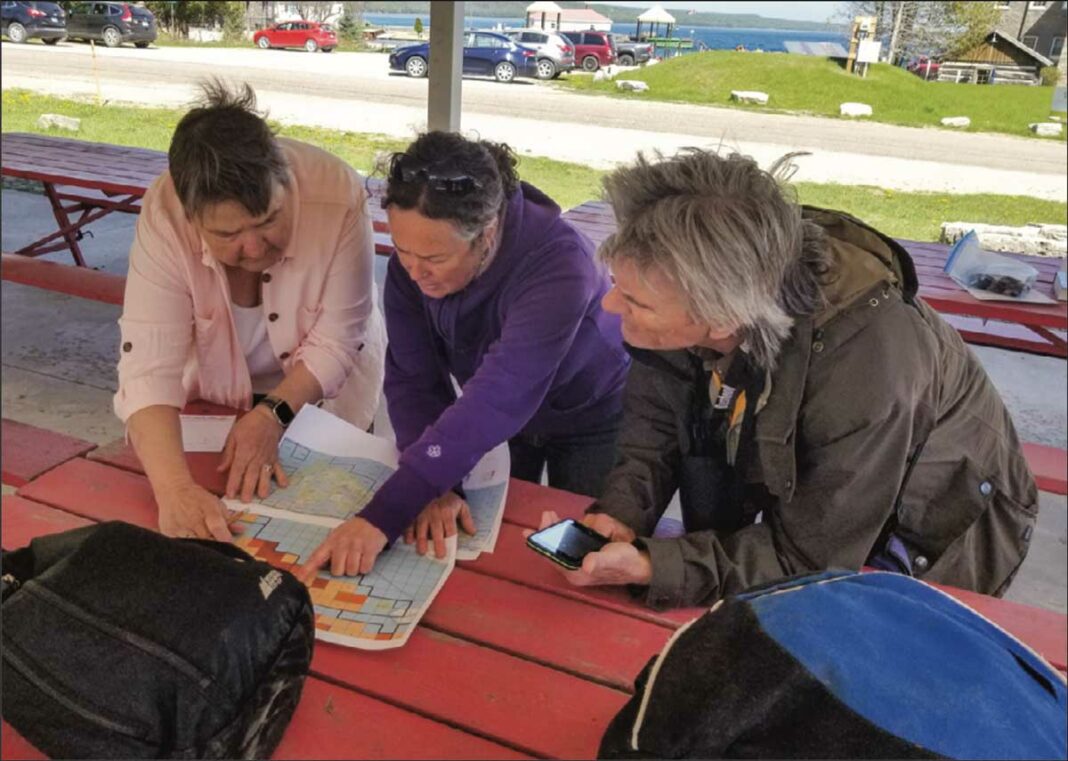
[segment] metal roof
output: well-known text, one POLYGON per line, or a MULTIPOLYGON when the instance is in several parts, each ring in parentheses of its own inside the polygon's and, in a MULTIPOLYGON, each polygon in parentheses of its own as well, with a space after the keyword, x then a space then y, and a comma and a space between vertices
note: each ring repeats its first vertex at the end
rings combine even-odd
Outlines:
POLYGON ((848 58, 848 52, 840 43, 826 42, 792 41, 784 41, 783 44, 787 52, 797 54, 830 58, 848 58))

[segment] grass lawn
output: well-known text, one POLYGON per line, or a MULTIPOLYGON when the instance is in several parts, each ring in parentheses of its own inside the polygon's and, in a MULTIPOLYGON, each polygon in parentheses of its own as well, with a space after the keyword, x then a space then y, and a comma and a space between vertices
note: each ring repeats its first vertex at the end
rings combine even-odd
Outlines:
MULTIPOLYGON (((830 184, 797 183, 793 186, 801 202, 847 211, 896 237, 920 240, 937 240, 942 221, 963 221, 1016 225, 1031 222, 1065 224, 1068 219, 1068 204, 1025 197, 987 194, 956 195, 941 193, 901 192, 872 187, 830 184)), ((174 127, 182 114, 182 110, 103 104, 42 96, 23 90, 4 90, 2 96, 2 130, 70 135, 74 133, 36 128, 35 123, 41 113, 57 113, 82 119, 79 139, 167 151, 174 127)), ((566 209, 600 195, 600 178, 606 173, 586 166, 537 157, 520 156, 520 177, 545 191, 566 209)), ((378 154, 403 149, 407 142, 384 136, 299 126, 277 125, 278 133, 324 147, 365 174, 373 169, 378 154)))
POLYGON ((1029 122, 1048 121, 1053 91, 1052 87, 958 85, 953 83, 927 82, 903 69, 883 64, 871 66, 867 78, 854 77, 830 59, 781 53, 710 51, 683 55, 618 77, 648 82, 649 92, 639 93, 618 91, 614 81, 594 82, 590 76, 570 75, 560 85, 579 91, 612 94, 621 97, 671 101, 839 117, 839 105, 844 102, 861 102, 873 106, 873 121, 912 126, 940 126, 940 119, 949 116, 967 116, 972 120, 969 130, 1030 135, 1029 122), (729 100, 731 90, 755 90, 769 94, 768 106, 741 105, 729 100))

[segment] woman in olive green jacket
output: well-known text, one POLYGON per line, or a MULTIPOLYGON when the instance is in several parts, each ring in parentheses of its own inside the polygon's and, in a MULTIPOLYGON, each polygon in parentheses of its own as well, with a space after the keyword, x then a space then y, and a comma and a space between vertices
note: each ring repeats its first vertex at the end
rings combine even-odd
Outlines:
POLYGON ((1003 594, 1025 557, 1037 515, 1037 494, 1009 415, 985 372, 955 331, 918 297, 914 265, 902 246, 845 214, 797 206, 785 199, 776 178, 743 156, 724 156, 694 150, 652 164, 642 159, 605 180, 619 228, 600 250, 616 281, 603 305, 622 316, 623 333, 635 359, 629 374, 619 460, 585 522, 614 540, 566 576, 575 584, 628 584, 653 607, 705 604, 762 582, 813 570, 871 565, 990 594, 1003 594), (680 492, 686 534, 677 538, 649 538, 676 491, 680 492))

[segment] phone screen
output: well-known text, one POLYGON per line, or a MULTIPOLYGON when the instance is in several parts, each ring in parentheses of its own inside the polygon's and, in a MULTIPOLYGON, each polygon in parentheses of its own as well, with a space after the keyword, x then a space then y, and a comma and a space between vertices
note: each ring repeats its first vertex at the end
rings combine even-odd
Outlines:
POLYGON ((578 568, 586 554, 600 550, 609 540, 570 518, 540 531, 530 536, 528 541, 538 549, 570 567, 578 568))

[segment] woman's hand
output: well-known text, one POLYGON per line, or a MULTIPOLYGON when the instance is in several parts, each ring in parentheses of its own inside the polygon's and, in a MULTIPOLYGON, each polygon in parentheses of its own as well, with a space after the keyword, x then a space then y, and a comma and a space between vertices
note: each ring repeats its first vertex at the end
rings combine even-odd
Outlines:
MULTIPOLYGON (((557 568, 568 582, 576 586, 622 585, 632 584, 648 585, 652 577, 652 566, 648 553, 640 550, 631 543, 636 536, 634 531, 621 522, 605 514, 588 514, 582 519, 584 524, 612 540, 598 551, 585 555, 579 570, 569 570, 557 565, 557 568)), ((560 521, 555 512, 546 511, 542 514, 540 529, 546 528, 560 521)), ((524 537, 529 537, 534 531, 528 529, 523 531, 524 537)))
MULTIPOLYGON (((582 518, 582 523, 612 541, 630 543, 636 538, 636 533, 627 525, 609 515, 602 513, 588 513, 582 518)), ((552 523, 546 524, 543 513, 542 528, 552 523)))
POLYGON ((426 554, 428 547, 428 537, 433 540, 436 558, 442 559, 447 556, 446 539, 457 534, 457 522, 465 532, 473 536, 476 532, 476 527, 468 505, 455 492, 449 492, 428 504, 405 533, 405 541, 409 544, 416 542, 418 555, 426 554))
POLYGON ((268 409, 258 405, 235 422, 224 446, 222 460, 218 468, 220 472, 229 470, 225 493, 228 498, 236 498, 240 492, 241 502, 250 502, 254 495, 264 499, 270 492, 270 482, 272 474, 281 488, 288 486, 288 479, 278 460, 278 447, 283 430, 268 409))
POLYGON ((387 543, 387 537, 383 532, 365 519, 354 517, 333 529, 326 539, 312 554, 307 561, 294 572, 298 579, 307 585, 312 581, 321 567, 329 560, 331 564, 331 573, 336 576, 365 574, 371 571, 375 561, 387 543))
POLYGON ((232 541, 232 536, 227 523, 227 510, 220 499, 195 483, 190 481, 176 487, 158 490, 157 499, 159 510, 159 526, 161 533, 169 537, 188 538, 215 539, 221 541, 232 541))

